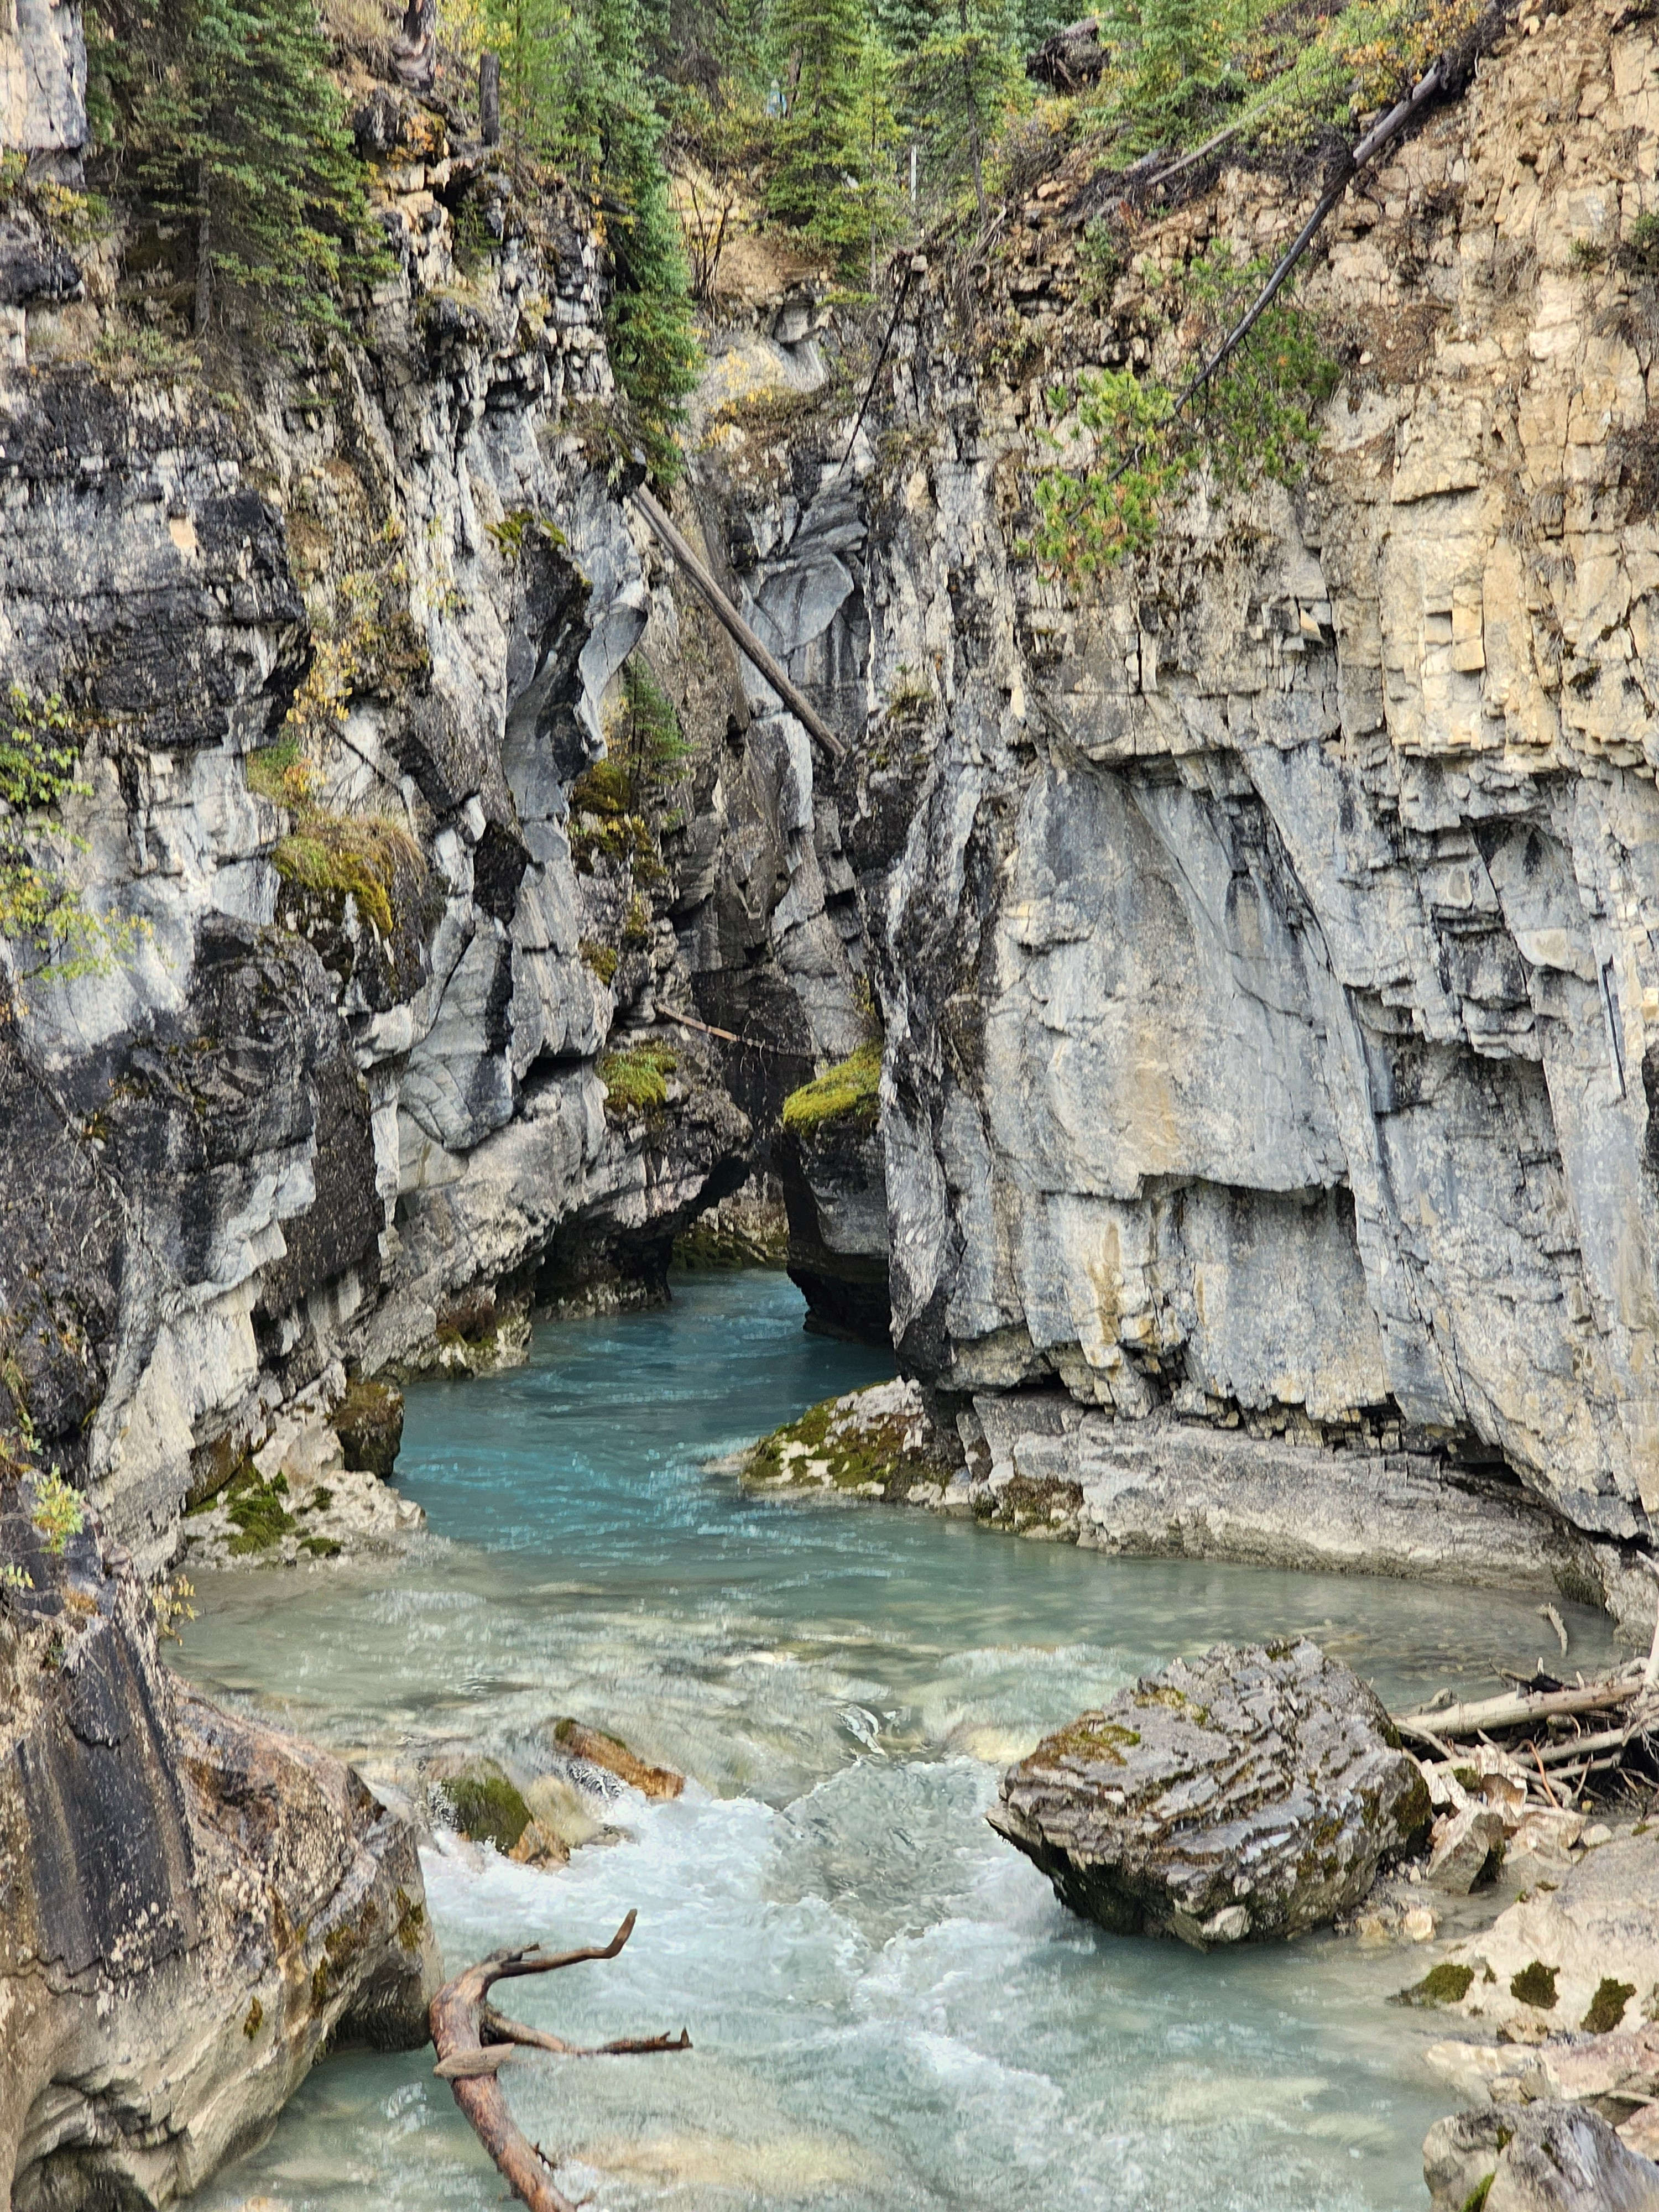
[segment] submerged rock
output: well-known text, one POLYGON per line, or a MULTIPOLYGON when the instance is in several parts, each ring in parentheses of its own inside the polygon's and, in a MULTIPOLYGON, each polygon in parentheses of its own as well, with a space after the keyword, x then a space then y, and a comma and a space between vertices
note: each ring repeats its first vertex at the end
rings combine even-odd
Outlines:
POLYGON ((1434 2212, 1468 2212, 1471 2205, 1486 2212, 1659 2212, 1659 2167, 1626 2147, 1606 2119, 1577 2105, 1544 2102, 1460 2114, 1436 2124, 1424 2142, 1424 2170, 1434 2212))
POLYGON ((125 1554, 87 1523, 53 1555, 12 1492, 0 1509, 0 1558, 14 1571, 0 1595, 0 2188, 19 2212, 118 2203, 136 2212, 190 2191, 267 2125, 333 2039, 410 2048, 426 2039, 426 2008, 439 1978, 413 1829, 376 1802, 351 1768, 292 1736, 218 1709, 170 1677, 158 1662, 153 1610, 125 1554))
POLYGON ((684 1788, 684 1777, 675 1770, 652 1765, 641 1759, 620 1739, 566 1716, 550 1724, 547 1733, 553 1746, 572 1761, 603 1770, 651 1799, 678 1798, 684 1788))
POLYGON ((1399 1748, 1382 1705, 1367 1685, 1306 1639, 1265 1647, 1217 1647, 1194 1662, 1178 1661, 1048 1738, 1006 1774, 990 1824, 1048 1874, 1063 1903, 1115 1933, 1171 1932, 1198 1946, 1298 1934, 1356 1906, 1386 1861, 1420 1845, 1428 1828, 1429 1800, 1414 1761, 1399 1748))

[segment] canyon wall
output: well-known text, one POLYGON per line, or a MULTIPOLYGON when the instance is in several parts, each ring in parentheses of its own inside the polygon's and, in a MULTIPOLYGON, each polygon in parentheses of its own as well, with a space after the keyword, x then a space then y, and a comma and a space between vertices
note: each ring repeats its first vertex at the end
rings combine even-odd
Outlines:
POLYGON ((895 1341, 904 1358, 966 1408, 974 1396, 1045 1388, 1130 1422, 1200 1425, 1376 1455, 1431 1452, 1455 1478, 1510 1472, 1598 1539, 1602 1583, 1652 1618, 1620 1547, 1650 1542, 1659 1500, 1659 538, 1650 386, 1656 332, 1654 28, 1626 9, 1586 0, 1505 32, 1467 88, 1346 195, 1302 294, 1346 366, 1305 485, 1188 499, 1151 548, 1071 594, 1039 574, 1022 544, 1077 365, 1158 356, 1160 277, 1218 241, 1240 262, 1291 235, 1314 191, 1243 168, 1137 228, 1109 301, 1088 303, 1078 248, 1098 188, 1062 159, 1021 204, 975 279, 929 274, 900 335, 895 410, 871 494, 872 696, 896 702, 860 764, 844 837, 880 832, 861 890, 888 1038, 882 1113, 895 1341))
POLYGON ((398 266, 305 372, 173 361, 111 240, 66 252, 18 206, 6 217, 0 670, 33 701, 62 693, 84 752, 71 873, 126 950, 98 974, 13 977, 3 1036, 6 1389, 149 1571, 168 1558, 183 1504, 209 1495, 282 1413, 326 1416, 347 1378, 460 1346, 483 1365, 524 1313, 661 1272, 673 1235, 762 1166, 787 1169, 799 1273, 830 1322, 875 1327, 887 1279, 895 1342, 994 1477, 1013 1469, 1024 1407, 1049 1463, 1086 1408, 1091 1468, 1120 1434, 1139 1467, 1236 1437, 1306 1468, 1534 1493, 1574 1529, 1572 1590, 1639 1616, 1659 1480, 1652 1090, 1659 1084, 1652 611, 1659 560, 1647 380, 1659 314, 1651 27, 1596 0, 1504 31, 1464 88, 1346 195, 1302 289, 1344 372, 1304 482, 1224 496, 1203 480, 1144 551, 1075 590, 1038 571, 1024 544, 1077 368, 1172 355, 1158 281, 1218 241, 1243 259, 1289 235, 1313 191, 1289 166, 1226 169, 1138 223, 1103 294, 1079 252, 1103 189, 1061 143, 1028 171, 989 253, 918 265, 869 414, 854 425, 877 339, 805 283, 727 304, 712 327, 677 512, 726 589, 851 745, 832 775, 633 516, 604 338, 605 246, 574 199, 526 206, 455 110, 359 84, 356 129, 398 266), (782 1097, 883 1029, 879 1115, 772 1152, 782 1097), (614 777, 630 653, 671 695, 684 750, 645 806, 614 777), (303 799, 249 766, 298 726, 318 766, 303 799), (642 1043, 672 1060, 641 1103, 605 1060, 642 1043))

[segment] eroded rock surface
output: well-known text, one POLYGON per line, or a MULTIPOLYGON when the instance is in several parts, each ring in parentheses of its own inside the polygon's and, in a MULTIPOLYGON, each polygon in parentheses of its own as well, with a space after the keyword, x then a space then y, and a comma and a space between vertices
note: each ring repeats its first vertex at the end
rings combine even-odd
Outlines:
POLYGON ((1048 1874, 1063 1903, 1115 1933, 1170 1932, 1200 1946, 1294 1935, 1331 1920, 1364 1899, 1382 1865, 1425 1838, 1429 1800, 1414 1762, 1397 1747, 1383 1707, 1367 1685, 1306 1639, 1285 1646, 1217 1647, 1194 1662, 1178 1661, 1049 1737, 1006 1775, 990 1824, 1048 1874))
POLYGON ((1542 2103, 1458 2115, 1437 2124, 1425 2142, 1424 2170, 1435 2212, 1465 2212, 1471 2204, 1485 2205, 1485 2212, 1659 2212, 1659 2166, 1626 2148, 1606 2120, 1573 2104, 1542 2103))
POLYGON ((0 1494, 0 1553, 33 1581, 0 1594, 0 2179, 18 2212, 69 2203, 160 2204, 189 2191, 266 2126, 331 2037, 405 2048, 422 2042, 437 1966, 412 1828, 379 1805, 350 1768, 295 1738, 218 1709, 178 1682, 159 1664, 151 1607, 125 1555, 88 1527, 54 1557, 32 1524, 27 1489, 0 1494))
POLYGON ((1563 2030, 1611 2029, 1636 2021, 1659 1986, 1659 1835, 1625 1836, 1587 1850, 1571 1868, 1547 1869, 1534 1887, 1505 1910, 1486 1932, 1452 1947, 1438 1967, 1434 2001, 1515 2043, 1540 2043, 1563 2030))

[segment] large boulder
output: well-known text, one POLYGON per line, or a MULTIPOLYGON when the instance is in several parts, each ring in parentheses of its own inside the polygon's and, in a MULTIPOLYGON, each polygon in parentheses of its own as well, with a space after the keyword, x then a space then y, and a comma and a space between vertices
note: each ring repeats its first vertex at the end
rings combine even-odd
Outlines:
POLYGON ((1472 2204, 1489 2212, 1659 2212, 1659 2167, 1626 2148, 1607 2120, 1574 2103, 1540 2102, 1462 2113, 1436 2124, 1424 2142, 1424 2169, 1434 2212, 1466 2212, 1472 2204))
POLYGON ((171 1678, 158 1662, 154 1609, 125 1559, 64 1495, 24 1483, 0 1487, 0 2191, 17 2212, 116 2205, 138 2212, 197 2188, 222 2160, 258 2137, 331 2041, 357 2039, 395 2048, 420 2044, 438 1971, 413 1829, 376 1802, 351 1768, 293 1737, 219 1710, 171 1678))
POLYGON ((1431 1810, 1417 1764, 1400 1749, 1382 1704, 1367 1685, 1306 1639, 1269 1646, 1216 1647, 1195 1662, 1179 1661, 1048 1737, 1006 1775, 990 1823, 1048 1874, 1063 1903, 1115 1933, 1170 1932, 1198 1945, 1294 1935, 1331 1920, 1362 1900, 1385 1862, 1422 1844, 1431 1810))

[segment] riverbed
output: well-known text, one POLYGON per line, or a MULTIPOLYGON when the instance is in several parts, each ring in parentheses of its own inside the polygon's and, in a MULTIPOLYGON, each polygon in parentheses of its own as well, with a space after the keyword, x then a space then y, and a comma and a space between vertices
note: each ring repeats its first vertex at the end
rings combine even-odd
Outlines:
MULTIPOLYGON (((755 1498, 705 1463, 817 1401, 891 1371, 877 1354, 805 1334, 800 1297, 781 1274, 680 1278, 668 1309, 539 1328, 527 1367, 488 1380, 411 1388, 398 1485, 426 1509, 429 1527, 400 1559, 204 1577, 178 1665, 211 1692, 282 1720, 394 1780, 439 1742, 533 1758, 540 1723, 569 1712, 690 1777, 681 1800, 617 1806, 628 1838, 544 1874, 443 1837, 424 1857, 430 1901, 448 1971, 504 1942, 602 1941, 633 1906, 638 1931, 618 1960, 513 1986, 520 2016, 586 2039, 690 2027, 688 2055, 519 2063, 503 2077, 526 2132, 562 2157, 562 2185, 605 2212, 792 2208, 1068 2212, 1397 2212, 1425 2206, 1419 2145, 1450 2100, 1420 2061, 1437 2023, 1383 2000, 1424 1970, 1424 1952, 1330 1936, 1201 1957, 1170 1942, 1113 1939, 1066 1914, 1038 1874, 984 1825, 1002 1763, 1149 1668, 1216 1641, 1310 1632, 1396 1700, 1492 1686, 1495 1664, 1528 1667, 1553 1640, 1530 1599, 1182 1562, 1118 1561, 909 1510, 816 1498, 755 1498)), ((426 2053, 331 2057, 302 2086, 267 2143, 225 2171, 196 2201, 210 2212, 253 2204, 294 2212, 456 2212, 499 2204, 503 2191, 426 2053)), ((1612 1651, 1607 1622, 1564 1606, 1580 1667, 1612 1651)))

